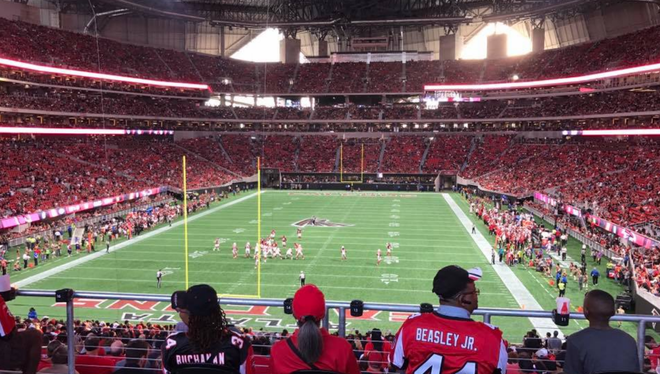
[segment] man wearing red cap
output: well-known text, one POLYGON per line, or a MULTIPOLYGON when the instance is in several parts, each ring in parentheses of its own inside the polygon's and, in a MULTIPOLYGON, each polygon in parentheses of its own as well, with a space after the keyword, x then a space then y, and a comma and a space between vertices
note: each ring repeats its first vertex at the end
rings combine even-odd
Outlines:
POLYGON ((393 364, 400 368, 405 369, 407 374, 414 374, 430 372, 436 374, 491 374, 496 373, 505 374, 508 356, 501 331, 494 326, 471 320, 471 313, 478 308, 478 299, 479 291, 475 286, 475 281, 481 278, 481 269, 477 268, 468 270, 452 265, 439 270, 433 281, 433 291, 439 298, 440 306, 435 312, 413 315, 403 323, 396 336, 393 353, 393 364))
POLYGON ((302 370, 322 370, 348 374, 360 374, 358 363, 347 340, 331 335, 324 329, 320 327, 320 321, 325 317, 325 299, 323 294, 315 285, 305 285, 296 292, 293 301, 293 314, 297 321, 298 328, 289 339, 277 342, 271 349, 271 374, 287 374, 302 370))

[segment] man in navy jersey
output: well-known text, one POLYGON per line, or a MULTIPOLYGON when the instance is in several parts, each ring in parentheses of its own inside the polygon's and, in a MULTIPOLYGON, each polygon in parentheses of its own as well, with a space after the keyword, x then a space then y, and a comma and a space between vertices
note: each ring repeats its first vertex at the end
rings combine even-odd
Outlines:
POLYGON ((468 270, 452 265, 439 270, 433 281, 433 291, 439 298, 440 306, 435 312, 413 315, 403 323, 396 336, 393 353, 393 364, 409 374, 505 374, 508 356, 500 330, 493 326, 472 320, 471 313, 478 308, 478 299, 479 291, 475 286, 475 281, 481 278, 483 272, 478 268, 468 270))

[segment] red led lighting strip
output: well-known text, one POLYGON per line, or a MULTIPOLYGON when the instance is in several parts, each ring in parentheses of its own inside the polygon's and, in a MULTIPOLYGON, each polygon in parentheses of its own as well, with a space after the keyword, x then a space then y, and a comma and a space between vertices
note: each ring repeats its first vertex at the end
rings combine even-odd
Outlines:
POLYGON ((0 58, 0 65, 8 66, 23 69, 46 73, 58 74, 83 77, 123 82, 150 85, 155 86, 181 88, 204 90, 210 90, 209 86, 205 84, 186 83, 162 81, 107 74, 60 68, 39 65, 2 58, 0 58))
POLYGON ((660 70, 660 63, 648 65, 585 75, 573 77, 531 81, 485 84, 471 84, 441 85, 433 84, 424 86, 424 91, 463 91, 486 90, 517 89, 565 85, 588 82, 603 79, 636 74, 660 70))
POLYGON ((44 128, 22 127, 4 127, 0 126, 0 134, 30 134, 53 135, 171 135, 175 132, 172 130, 144 130, 122 129, 97 129, 75 128, 44 128))

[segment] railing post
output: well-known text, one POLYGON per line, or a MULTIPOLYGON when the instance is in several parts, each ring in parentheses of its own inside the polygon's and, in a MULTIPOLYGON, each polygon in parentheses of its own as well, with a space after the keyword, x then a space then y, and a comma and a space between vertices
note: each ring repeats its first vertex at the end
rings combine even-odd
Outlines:
POLYGON ((325 316, 323 320, 322 327, 328 331, 329 331, 329 313, 330 309, 328 308, 326 308, 326 311, 325 316))
POLYGON ((483 316, 483 322, 487 324, 490 324, 491 322, 491 315, 489 313, 485 313, 483 316))
POLYGON ((341 307, 340 306, 339 311, 338 332, 339 336, 343 338, 346 336, 346 309, 345 307, 341 307))
POLYGON ((67 318, 66 325, 67 335, 68 357, 68 374, 75 374, 75 350, 74 327, 74 299, 73 297, 66 301, 66 314, 67 318))
POLYGON ((638 357, 640 365, 640 369, 643 370, 644 366, 645 340, 646 321, 642 319, 638 322, 637 337, 637 341, 638 357))

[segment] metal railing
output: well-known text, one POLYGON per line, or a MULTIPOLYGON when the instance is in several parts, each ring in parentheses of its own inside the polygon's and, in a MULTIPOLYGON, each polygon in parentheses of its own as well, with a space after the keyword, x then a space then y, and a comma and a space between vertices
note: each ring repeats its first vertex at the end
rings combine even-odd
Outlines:
MULTIPOLYGON (((66 302, 66 321, 67 343, 68 347, 75 347, 74 326, 74 298, 80 298, 102 300, 157 301, 162 302, 170 302, 170 296, 164 295, 126 293, 92 292, 74 292, 72 298, 66 302)), ((553 318, 552 311, 497 309, 484 308, 475 310, 473 315, 482 316, 484 323, 490 323, 492 317, 553 318)), ((611 320, 637 323, 637 335, 638 357, 641 367, 643 367, 644 357, 644 340, 647 324, 652 323, 660 323, 660 316, 644 315, 614 315, 611 320)), ((338 309, 338 332, 341 337, 346 337, 346 313, 350 308, 350 302, 332 301, 326 301, 326 316, 322 324, 324 328, 328 329, 330 325, 328 309, 338 309)), ((231 298, 219 298, 219 303, 227 305, 250 306, 283 307, 284 299, 253 299, 231 298)), ((372 310, 396 312, 410 312, 415 313, 420 311, 420 306, 416 305, 364 303, 364 310, 372 310)), ((25 297, 46 297, 55 298, 56 291, 50 290, 18 290, 17 295, 25 297)), ((75 353, 73 348, 68 350, 69 373, 74 374, 75 353)), ((583 314, 571 314, 572 319, 582 320, 586 319, 583 314)))

